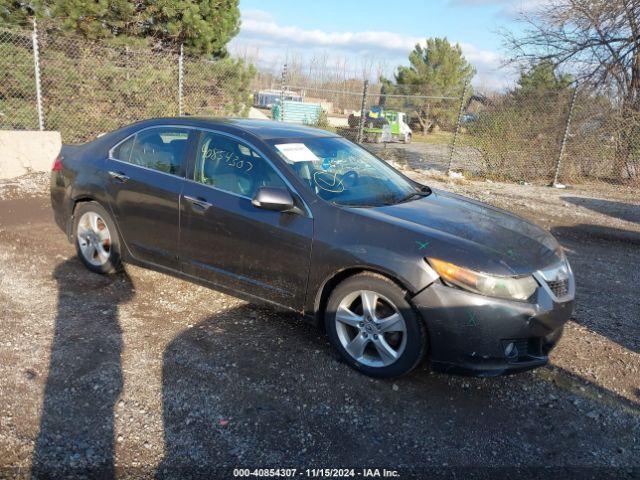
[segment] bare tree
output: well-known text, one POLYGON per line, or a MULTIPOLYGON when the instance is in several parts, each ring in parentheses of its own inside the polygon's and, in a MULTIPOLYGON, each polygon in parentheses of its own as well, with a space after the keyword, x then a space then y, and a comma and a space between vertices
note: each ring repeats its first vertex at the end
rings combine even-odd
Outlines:
POLYGON ((625 107, 640 111, 640 0, 550 0, 531 14, 522 14, 522 21, 527 25, 523 34, 505 33, 506 42, 513 54, 512 61, 526 60, 533 63, 543 60, 548 60, 570 71, 580 80, 602 89, 609 89, 625 107))
POLYGON ((637 177, 640 165, 640 67, 640 0, 546 0, 539 9, 530 14, 522 14, 522 20, 527 26, 522 34, 505 33, 506 43, 512 53, 512 61, 517 62, 527 61, 531 63, 547 61, 572 73, 577 80, 607 94, 613 103, 619 107, 619 116, 616 122, 619 127, 616 137, 616 157, 624 165, 622 175, 630 178, 637 177))

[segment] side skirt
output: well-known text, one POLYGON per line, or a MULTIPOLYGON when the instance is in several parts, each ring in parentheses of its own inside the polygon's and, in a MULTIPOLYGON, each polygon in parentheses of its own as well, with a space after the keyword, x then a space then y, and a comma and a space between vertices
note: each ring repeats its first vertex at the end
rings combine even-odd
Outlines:
POLYGON ((171 268, 149 262, 139 260, 134 258, 127 252, 126 257, 122 260, 127 263, 168 275, 232 296, 246 301, 252 303, 266 305, 280 309, 294 312, 300 315, 300 319, 305 322, 314 325, 318 324, 313 316, 270 300, 251 294, 233 289, 171 268))

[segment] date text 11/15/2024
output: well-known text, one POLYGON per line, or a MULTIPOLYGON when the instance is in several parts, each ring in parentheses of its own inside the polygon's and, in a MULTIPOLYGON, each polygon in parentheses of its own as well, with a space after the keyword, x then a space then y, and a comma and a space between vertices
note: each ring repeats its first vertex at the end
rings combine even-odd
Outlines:
POLYGON ((260 478, 267 477, 294 477, 317 478, 400 478, 400 473, 396 470, 381 468, 364 468, 360 469, 344 468, 316 468, 306 469, 284 468, 261 468, 255 469, 241 468, 237 468, 233 470, 233 477, 256 477, 260 478))

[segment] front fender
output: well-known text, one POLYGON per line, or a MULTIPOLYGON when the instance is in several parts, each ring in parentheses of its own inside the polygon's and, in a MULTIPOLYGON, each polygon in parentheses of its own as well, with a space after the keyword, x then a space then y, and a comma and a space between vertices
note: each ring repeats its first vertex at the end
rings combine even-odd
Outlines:
POLYGON ((417 293, 433 283, 439 276, 428 264, 424 259, 418 256, 402 256, 381 247, 361 245, 353 245, 326 251, 322 254, 324 261, 318 262, 312 273, 309 286, 309 293, 306 308, 307 312, 317 313, 321 307, 323 299, 334 285, 336 279, 340 280, 354 273, 365 271, 375 272, 392 279, 398 283, 412 295, 417 293))
POLYGON ((436 280, 439 276, 429 265, 423 258, 418 255, 401 255, 387 249, 376 246, 370 246, 359 245, 343 248, 342 250, 350 253, 356 259, 363 269, 377 271, 397 280, 405 288, 411 293, 414 294, 425 288, 436 280))

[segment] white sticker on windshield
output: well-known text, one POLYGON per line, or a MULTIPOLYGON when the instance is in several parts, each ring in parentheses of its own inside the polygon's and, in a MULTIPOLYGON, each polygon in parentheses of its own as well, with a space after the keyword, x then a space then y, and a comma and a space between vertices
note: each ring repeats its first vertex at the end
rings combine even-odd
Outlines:
POLYGON ((301 143, 288 143, 286 144, 279 144, 275 146, 286 158, 292 162, 318 161, 319 159, 305 144, 301 143))

